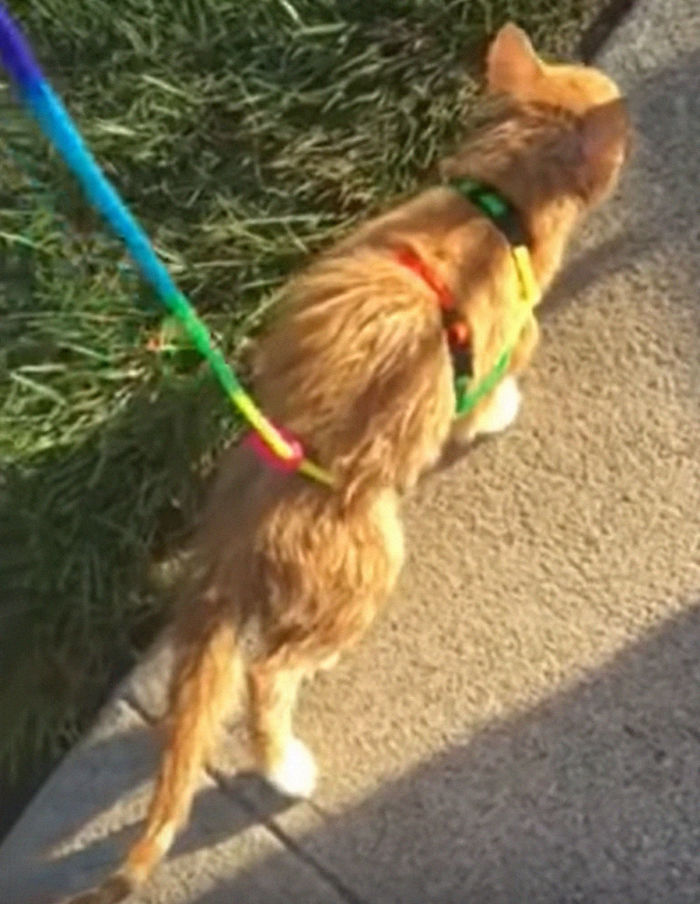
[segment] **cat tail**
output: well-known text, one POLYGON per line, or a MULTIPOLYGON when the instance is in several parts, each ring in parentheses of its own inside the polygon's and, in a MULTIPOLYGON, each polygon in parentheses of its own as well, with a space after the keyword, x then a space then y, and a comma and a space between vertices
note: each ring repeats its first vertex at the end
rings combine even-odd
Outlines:
POLYGON ((123 866, 100 886, 73 897, 64 904, 117 904, 144 883, 169 849, 178 830, 187 819, 199 775, 233 700, 237 700, 241 691, 243 670, 234 618, 225 600, 204 597, 201 606, 189 606, 186 620, 180 624, 176 643, 178 651, 171 681, 169 729, 143 832, 128 852, 123 866))

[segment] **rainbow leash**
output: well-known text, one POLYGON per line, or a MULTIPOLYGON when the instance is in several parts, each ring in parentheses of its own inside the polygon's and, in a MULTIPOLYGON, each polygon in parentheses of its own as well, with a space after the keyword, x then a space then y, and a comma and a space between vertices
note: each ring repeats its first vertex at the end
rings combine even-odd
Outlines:
POLYGON ((220 351, 214 346, 210 333, 185 295, 179 290, 155 252, 146 234, 96 162, 67 110, 46 79, 27 40, 5 6, 0 2, 0 61, 16 85, 19 97, 80 183, 85 195, 124 243, 143 276, 151 285, 162 303, 177 320, 196 349, 208 363, 227 396, 264 443, 256 447, 271 465, 276 461, 283 470, 298 471, 322 484, 333 485, 333 479, 329 473, 308 459, 299 443, 275 426, 260 410, 245 390, 220 351))

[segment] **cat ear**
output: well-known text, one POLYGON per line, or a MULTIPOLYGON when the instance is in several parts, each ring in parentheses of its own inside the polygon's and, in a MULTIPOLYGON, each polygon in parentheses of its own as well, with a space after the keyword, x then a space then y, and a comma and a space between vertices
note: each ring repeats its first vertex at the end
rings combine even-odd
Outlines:
POLYGON ((602 173, 619 167, 627 155, 630 136, 630 127, 629 120, 623 100, 618 98, 589 109, 582 118, 581 133, 582 152, 589 170, 602 173))
POLYGON ((628 125, 628 119, 623 102, 619 97, 605 103, 594 106, 585 113, 582 119, 582 141, 584 157, 589 161, 618 155, 624 151, 627 139, 628 125))
POLYGON ((582 117, 580 137, 582 154, 589 183, 589 190, 594 194, 606 188, 615 177, 627 154, 630 136, 630 123, 622 98, 617 98, 589 109, 582 117))
POLYGON ((487 84, 489 91, 496 93, 506 93, 516 96, 529 88, 542 72, 542 66, 527 35, 512 22, 503 26, 497 34, 489 49, 487 59, 487 84))

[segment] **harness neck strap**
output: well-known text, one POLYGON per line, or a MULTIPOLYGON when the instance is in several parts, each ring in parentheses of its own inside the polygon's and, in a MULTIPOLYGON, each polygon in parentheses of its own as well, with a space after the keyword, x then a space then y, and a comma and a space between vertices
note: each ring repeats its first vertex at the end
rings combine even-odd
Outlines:
POLYGON ((520 284, 522 301, 529 311, 539 302, 540 292, 533 270, 529 249, 530 239, 521 216, 513 204, 493 186, 470 178, 466 177, 450 180, 449 186, 468 200, 476 207, 497 227, 509 244, 520 284))

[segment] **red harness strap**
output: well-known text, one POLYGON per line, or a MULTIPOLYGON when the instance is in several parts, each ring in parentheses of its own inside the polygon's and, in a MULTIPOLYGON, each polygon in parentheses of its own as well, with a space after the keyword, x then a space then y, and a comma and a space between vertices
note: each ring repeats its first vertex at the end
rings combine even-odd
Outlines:
POLYGON ((409 246, 403 246, 396 251, 395 258, 400 264, 413 272, 435 293, 441 309, 443 324, 452 356, 457 376, 467 375, 471 373, 470 332, 468 324, 458 316, 454 295, 437 274, 431 271, 423 260, 409 246))
POLYGON ((417 275, 434 291, 443 310, 450 310, 455 308, 455 300, 450 290, 440 278, 428 268, 424 261, 408 246, 404 246, 396 252, 396 260, 405 267, 411 270, 417 275))

